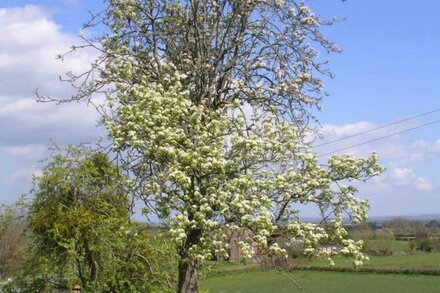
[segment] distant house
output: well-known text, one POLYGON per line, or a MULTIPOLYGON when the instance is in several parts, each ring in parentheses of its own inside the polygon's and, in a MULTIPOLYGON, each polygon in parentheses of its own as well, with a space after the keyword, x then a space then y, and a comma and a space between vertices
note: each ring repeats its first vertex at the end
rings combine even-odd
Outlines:
MULTIPOLYGON (((229 235, 230 253, 229 260, 234 261, 239 261, 242 257, 240 249, 240 244, 239 246, 240 241, 245 241, 250 238, 254 235, 252 231, 244 229, 240 229, 242 230, 234 231, 230 232, 229 235)), ((271 237, 277 242, 280 247, 289 251, 292 244, 292 237, 293 236, 279 233, 274 233, 271 237)), ((252 242, 252 248, 255 257, 269 254, 268 251, 261 248, 257 242, 252 242)), ((297 243, 301 244, 303 240, 296 240, 297 243)))
MULTIPOLYGON (((230 253, 229 260, 233 261, 237 261, 241 260, 242 257, 240 249, 240 244, 239 246, 240 241, 244 241, 252 237, 254 235, 253 234, 250 230, 242 229, 241 230, 235 231, 230 232, 229 235, 230 253)), ((254 254, 254 255, 258 255, 259 251, 260 251, 258 243, 254 242, 252 243, 252 247, 254 254)))
MULTIPOLYGON (((243 229, 236 231, 232 231, 228 234, 229 238, 230 250, 229 261, 237 261, 241 260, 242 256, 239 245, 240 241, 245 241, 253 236, 253 234, 250 230, 243 229)), ((271 237, 278 243, 279 247, 287 250, 290 256, 294 256, 293 257, 301 255, 303 247, 303 243, 302 239, 297 239, 292 242, 292 235, 278 233, 274 233, 271 237)), ((257 242, 253 242, 252 247, 254 254, 254 258, 267 257, 274 257, 266 250, 261 248, 257 242)), ((333 245, 322 245, 319 249, 320 252, 325 252, 330 255, 334 255, 338 248, 333 245)))

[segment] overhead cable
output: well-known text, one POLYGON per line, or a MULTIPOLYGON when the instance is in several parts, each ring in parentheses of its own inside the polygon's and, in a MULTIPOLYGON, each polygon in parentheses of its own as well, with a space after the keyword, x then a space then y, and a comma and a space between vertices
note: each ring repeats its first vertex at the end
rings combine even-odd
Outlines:
POLYGON ((417 129, 435 124, 440 122, 440 120, 436 120, 431 122, 427 123, 414 127, 397 132, 392 133, 385 136, 380 137, 373 139, 360 143, 346 147, 333 151, 323 154, 317 156, 321 157, 333 154, 342 151, 356 147, 370 143, 385 139, 394 136, 407 132, 412 131, 417 129))
POLYGON ((312 147, 312 148, 316 148, 331 144, 354 137, 368 133, 382 129, 388 127, 402 123, 408 121, 424 116, 437 112, 440 112, 440 108, 439 108, 421 114, 409 117, 408 118, 397 121, 387 124, 383 125, 364 131, 360 132, 347 136, 334 140, 313 146, 312 147))

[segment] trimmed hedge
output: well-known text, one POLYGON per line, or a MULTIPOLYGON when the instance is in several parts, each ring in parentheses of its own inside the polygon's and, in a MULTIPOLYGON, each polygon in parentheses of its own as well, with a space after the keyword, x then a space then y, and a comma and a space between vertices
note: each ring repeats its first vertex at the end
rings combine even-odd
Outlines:
POLYGON ((359 268, 347 267, 340 267, 318 266, 300 266, 289 269, 292 270, 308 270, 323 271, 346 272, 359 272, 366 273, 389 274, 410 274, 433 275, 440 275, 440 269, 417 269, 405 268, 401 269, 395 268, 381 268, 363 267, 359 268))
MULTIPOLYGON (((304 270, 315 271, 347 272, 354 273, 364 273, 387 274, 392 274, 415 275, 425 275, 440 276, 440 269, 417 269, 405 268, 401 269, 395 268, 381 268, 363 267, 359 268, 349 267, 341 267, 319 266, 296 266, 288 269, 288 271, 300 271, 304 270)), ((218 276, 230 275, 240 273, 246 273, 250 272, 272 270, 276 270, 276 268, 270 269, 264 269, 260 266, 255 265, 251 266, 237 268, 232 268, 216 270, 207 271, 202 274, 202 278, 218 276)))

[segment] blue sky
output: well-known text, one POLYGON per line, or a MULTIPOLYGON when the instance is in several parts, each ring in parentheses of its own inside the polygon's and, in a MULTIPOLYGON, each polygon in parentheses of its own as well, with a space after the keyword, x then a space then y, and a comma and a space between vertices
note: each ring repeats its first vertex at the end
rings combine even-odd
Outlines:
MULTIPOLYGON (((315 0, 310 3, 315 12, 324 17, 338 17, 346 20, 326 29, 324 33, 344 50, 341 54, 330 56, 330 68, 337 78, 326 81, 325 88, 332 95, 322 101, 323 111, 317 114, 323 127, 324 141, 329 141, 435 109, 440 107, 440 78, 437 71, 440 66, 439 48, 440 44, 440 2, 433 0, 409 1, 405 0, 395 1, 315 0)), ((103 1, 67 0, 2 0, 0 7, 0 203, 11 203, 30 188, 31 174, 38 174, 42 166, 39 161, 46 156, 50 137, 61 144, 91 141, 104 132, 94 127, 97 115, 83 104, 62 106, 35 104, 32 92, 37 88, 46 93, 58 96, 68 95, 70 89, 58 82, 58 75, 72 69, 80 71, 93 59, 93 52, 85 51, 73 56, 62 63, 55 60, 55 55, 66 51, 71 44, 79 42, 76 36, 81 32, 81 24, 89 18, 87 10, 98 11, 103 1)), ((372 151, 377 151, 388 171, 382 177, 365 184, 359 185, 361 197, 371 198, 371 216, 394 215, 410 215, 440 213, 440 123, 425 128, 345 151, 358 155, 366 155, 372 151)), ((428 122, 440 119, 440 112, 317 149, 317 153, 326 153, 428 122)))

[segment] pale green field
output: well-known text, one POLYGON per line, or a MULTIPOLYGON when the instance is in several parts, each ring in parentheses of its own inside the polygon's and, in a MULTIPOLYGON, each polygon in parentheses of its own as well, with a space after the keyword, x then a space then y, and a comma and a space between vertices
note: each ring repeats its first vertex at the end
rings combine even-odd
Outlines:
MULTIPOLYGON (((409 251, 410 249, 410 242, 408 241, 404 241, 394 240, 391 245, 390 249, 394 251, 409 251)), ((365 243, 369 245, 369 246, 373 248, 376 247, 380 248, 380 241, 379 241, 372 239, 370 240, 366 240, 365 243)))
POLYGON ((387 293, 392 292, 440 292, 440 276, 404 275, 367 274, 359 273, 322 272, 310 271, 304 271, 287 274, 274 271, 269 271, 263 272, 254 272, 237 274, 226 276, 210 277, 201 281, 201 286, 202 292, 217 293, 270 293, 305 292, 323 292, 327 293, 348 292, 369 292, 387 293))
MULTIPOLYGON (((246 293, 262 293, 267 292, 271 293, 296 292, 397 292, 440 292, 440 276, 383 274, 351 272, 305 271, 298 271, 291 273, 272 271, 257 271, 255 266, 249 265, 245 266, 239 263, 223 262, 213 262, 209 264, 213 273, 220 272, 224 275, 210 276, 201 281, 201 289, 213 293, 229 292, 246 293), (247 272, 239 272, 248 269, 255 270, 247 272)), ((396 269, 440 269, 440 253, 428 253, 418 252, 405 255, 387 256, 372 256, 370 261, 366 263, 365 267, 373 268, 396 269)), ((301 265, 324 266, 329 265, 325 260, 300 260, 301 265)), ((338 256, 336 260, 336 266, 347 267, 352 267, 352 261, 338 256)))
MULTIPOLYGON (((409 268, 414 269, 440 269, 440 253, 427 253, 419 252, 412 254, 405 255, 387 256, 371 256, 369 261, 365 262, 364 267, 387 268, 394 269, 392 268, 403 269, 409 268)), ((338 257, 335 261, 336 266, 352 266, 352 261, 346 258, 338 257)), ((315 260, 310 262, 306 261, 301 262, 305 265, 310 265, 327 266, 328 262, 324 260, 315 260)))
MULTIPOLYGON (((401 269, 440 269, 440 253, 433 253, 418 252, 414 253, 409 253, 405 255, 370 256, 370 260, 365 262, 364 267, 372 268, 401 269)), ((255 267, 253 264, 244 265, 238 262, 209 262, 205 267, 205 271, 211 270, 214 271, 224 271, 245 269, 255 267)), ((329 266, 328 261, 323 259, 311 260, 304 258, 296 261, 297 265, 311 266, 329 266)), ((353 263, 352 259, 341 257, 336 257, 335 262, 336 266, 345 267, 353 267, 353 263)))

